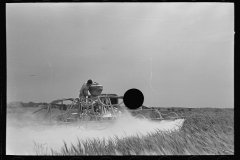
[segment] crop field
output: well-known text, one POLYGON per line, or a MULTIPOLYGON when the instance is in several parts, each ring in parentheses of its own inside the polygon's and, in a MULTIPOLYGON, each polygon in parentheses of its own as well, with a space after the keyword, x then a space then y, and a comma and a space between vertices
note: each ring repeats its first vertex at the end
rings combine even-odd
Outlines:
MULTIPOLYGON (((229 109, 198 108, 190 110, 177 110, 178 115, 187 117, 180 131, 167 133, 156 130, 156 131, 140 138, 139 136, 133 136, 122 138, 116 137, 111 139, 103 140, 96 138, 85 140, 78 140, 77 145, 75 144, 67 145, 64 141, 61 151, 56 151, 52 147, 50 155, 234 155, 234 109, 229 109)), ((40 144, 35 144, 36 148, 35 150, 37 155, 46 155, 44 146, 40 144)), ((142 111, 142 114, 146 114, 147 111, 142 111)))

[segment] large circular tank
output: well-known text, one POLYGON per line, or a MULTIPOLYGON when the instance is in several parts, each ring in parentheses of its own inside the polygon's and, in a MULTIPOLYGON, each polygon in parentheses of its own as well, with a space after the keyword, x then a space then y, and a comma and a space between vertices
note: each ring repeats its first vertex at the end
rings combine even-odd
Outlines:
POLYGON ((93 97, 98 96, 100 96, 102 92, 103 88, 103 86, 99 84, 94 84, 94 83, 89 87, 89 91, 90 93, 93 97))

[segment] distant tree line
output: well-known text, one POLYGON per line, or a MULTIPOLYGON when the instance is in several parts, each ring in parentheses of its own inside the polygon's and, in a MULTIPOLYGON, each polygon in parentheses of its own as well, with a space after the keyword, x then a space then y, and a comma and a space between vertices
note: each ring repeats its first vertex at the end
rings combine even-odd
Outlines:
POLYGON ((22 107, 35 107, 44 106, 48 104, 48 103, 43 102, 39 103, 30 102, 26 103, 21 102, 20 105, 21 103, 22 107))
POLYGON ((161 111, 183 111, 181 112, 186 111, 191 111, 195 108, 191 108, 179 107, 168 107, 170 108, 166 107, 159 107, 157 108, 161 111))

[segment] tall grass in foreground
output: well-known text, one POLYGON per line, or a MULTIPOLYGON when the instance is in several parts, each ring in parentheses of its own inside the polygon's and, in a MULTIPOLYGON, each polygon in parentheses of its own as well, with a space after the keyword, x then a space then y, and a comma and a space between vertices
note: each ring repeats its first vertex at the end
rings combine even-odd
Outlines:
POLYGON ((106 140, 100 141, 99 139, 95 139, 84 141, 78 140, 78 144, 76 145, 67 146, 65 142, 61 152, 59 153, 51 149, 51 154, 54 155, 219 155, 234 154, 234 133, 233 110, 217 109, 197 109, 185 113, 186 119, 180 131, 179 132, 163 133, 157 130, 156 133, 152 133, 142 137, 137 136, 133 137, 121 138, 116 137, 107 141, 106 140))

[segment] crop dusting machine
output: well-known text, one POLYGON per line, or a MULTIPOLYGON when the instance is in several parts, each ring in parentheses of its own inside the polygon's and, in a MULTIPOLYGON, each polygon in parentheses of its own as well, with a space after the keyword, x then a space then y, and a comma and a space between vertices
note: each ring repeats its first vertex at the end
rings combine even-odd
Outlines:
POLYGON ((173 120, 180 117, 174 112, 166 114, 162 114, 159 110, 155 109, 144 109, 140 108, 135 110, 130 110, 120 104, 123 104, 123 96, 119 96, 115 94, 102 94, 103 86, 97 83, 93 83, 89 88, 89 93, 90 91, 91 96, 82 100, 78 98, 66 98, 55 100, 47 105, 32 113, 40 112, 38 111, 43 110, 47 110, 44 115, 44 119, 49 118, 51 122, 65 123, 69 124, 75 124, 78 122, 84 124, 88 123, 105 122, 115 121, 117 117, 121 117, 127 112, 131 114, 135 117, 140 119, 163 120, 173 120), (118 101, 122 100, 122 102, 118 101), (68 102, 68 104, 65 103, 68 102))

